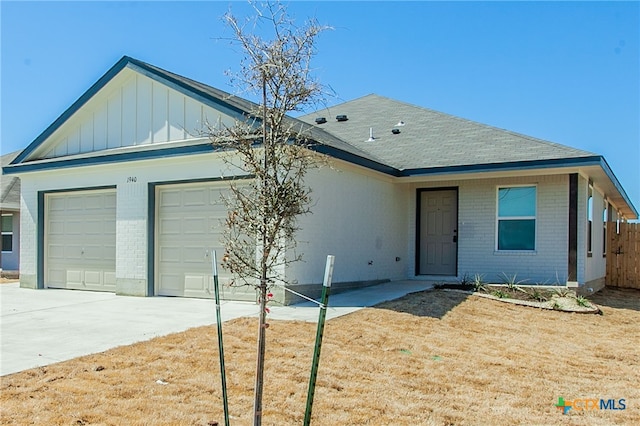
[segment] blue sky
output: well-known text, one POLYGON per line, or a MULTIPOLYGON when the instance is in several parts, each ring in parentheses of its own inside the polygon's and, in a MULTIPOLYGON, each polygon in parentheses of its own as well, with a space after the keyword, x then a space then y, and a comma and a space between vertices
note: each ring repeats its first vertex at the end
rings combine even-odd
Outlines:
MULTIPOLYGON (((318 78, 335 92, 331 105, 373 93, 604 155, 636 207, 640 207, 640 2, 291 2, 288 10, 300 20, 312 16, 335 29, 320 36, 315 64, 318 78)), ((1 1, 0 5, 1 21, 1 152, 5 153, 24 148, 50 124, 122 56, 127 55, 225 90, 234 91, 223 71, 237 69, 239 54, 223 39, 231 35, 219 18, 230 8, 241 17, 250 10, 246 2, 59 2, 1 1)))

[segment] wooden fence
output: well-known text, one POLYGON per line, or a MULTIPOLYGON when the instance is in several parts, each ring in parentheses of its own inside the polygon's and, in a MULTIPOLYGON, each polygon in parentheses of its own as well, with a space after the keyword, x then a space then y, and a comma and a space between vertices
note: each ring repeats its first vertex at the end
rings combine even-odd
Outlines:
POLYGON ((640 223, 619 223, 611 222, 607 224, 607 238, 606 285, 608 286, 640 289, 640 223))

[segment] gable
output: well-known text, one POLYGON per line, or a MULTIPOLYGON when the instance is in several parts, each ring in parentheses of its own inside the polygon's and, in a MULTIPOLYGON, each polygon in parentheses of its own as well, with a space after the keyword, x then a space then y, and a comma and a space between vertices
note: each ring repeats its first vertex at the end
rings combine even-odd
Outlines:
POLYGON ((203 139, 202 132, 207 124, 217 126, 223 125, 232 126, 237 117, 206 104, 157 80, 126 67, 115 76, 80 108, 71 115, 29 155, 28 160, 48 159, 134 146, 159 144, 170 142, 203 139))
MULTIPOLYGON (((256 112, 258 105, 215 88, 129 57, 124 56, 10 163, 5 172, 13 173, 142 159, 207 152, 214 149, 200 132, 208 125, 213 127, 230 126, 251 116, 256 112)), ((316 127, 289 117, 291 126, 297 126, 318 142, 317 150, 326 154, 345 157, 350 161, 367 166, 380 167, 389 173, 394 171, 374 157, 316 127)))

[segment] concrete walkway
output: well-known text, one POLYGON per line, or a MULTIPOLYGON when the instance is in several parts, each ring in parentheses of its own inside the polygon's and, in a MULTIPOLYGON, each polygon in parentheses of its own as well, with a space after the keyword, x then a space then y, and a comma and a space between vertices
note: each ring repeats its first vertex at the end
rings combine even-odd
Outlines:
MULTIPOLYGON (((112 293, 49 289, 43 290, 21 289, 17 283, 0 285, 0 375, 5 375, 82 356, 176 332, 180 332, 191 328, 215 323, 215 305, 214 300, 164 297, 150 297, 146 298, 119 296, 112 293)), ((408 293, 432 288, 432 283, 425 281, 396 281, 330 296, 327 319, 335 318, 378 303, 400 297, 408 293)), ((278 306, 271 307, 270 319, 317 321, 318 306, 309 302, 284 307, 278 306)), ((221 309, 223 321, 245 316, 258 316, 258 305, 247 302, 222 302, 221 309)))

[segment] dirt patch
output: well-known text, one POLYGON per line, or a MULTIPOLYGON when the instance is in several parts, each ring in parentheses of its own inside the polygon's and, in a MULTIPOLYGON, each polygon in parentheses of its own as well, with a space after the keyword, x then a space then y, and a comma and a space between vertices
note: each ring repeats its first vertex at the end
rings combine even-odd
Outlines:
POLYGON ((19 271, 11 270, 0 270, 0 284, 9 283, 19 281, 19 271))
POLYGON ((440 284, 435 287, 437 288, 456 291, 463 291, 478 296, 509 303, 537 308, 561 311, 563 312, 597 314, 602 312, 596 304, 584 297, 579 295, 573 290, 562 287, 553 288, 536 286, 518 286, 496 285, 486 285, 476 286, 468 284, 440 284))
MULTIPOLYGON (((313 413, 313 424, 341 425, 380 424, 414 425, 523 424, 640 424, 640 369, 640 355, 638 351, 640 310, 631 307, 630 298, 639 306, 639 291, 605 290, 595 297, 604 315, 578 315, 548 310, 530 309, 460 293, 439 290, 416 293, 327 322, 313 413), (565 417, 554 405, 560 396, 567 400, 590 398, 626 399, 626 410, 571 410, 565 417)), ((118 425, 123 424, 200 425, 223 420, 215 326, 199 328, 37 369, 2 377, 0 401, 2 425, 54 424, 59 425, 118 425)), ((272 321, 268 331, 263 424, 284 425, 302 423, 316 324, 291 321, 272 321)), ((244 318, 223 324, 230 409, 234 426, 251 424, 253 382, 257 320, 244 318)))

